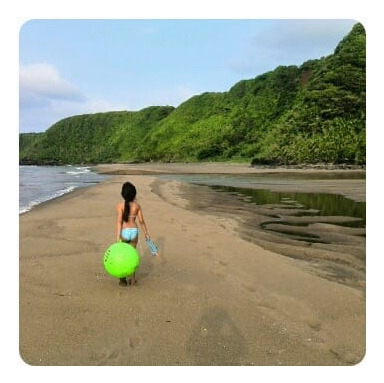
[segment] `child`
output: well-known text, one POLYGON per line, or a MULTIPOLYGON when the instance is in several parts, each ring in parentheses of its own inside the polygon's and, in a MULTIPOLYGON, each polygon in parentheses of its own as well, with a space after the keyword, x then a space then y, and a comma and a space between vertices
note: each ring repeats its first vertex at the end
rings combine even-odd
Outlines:
MULTIPOLYGON (((141 207, 135 200, 136 196, 136 188, 131 182, 125 182, 122 187, 121 194, 125 201, 117 204, 116 238, 116 241, 122 240, 124 242, 128 243, 136 248, 138 241, 138 227, 136 221, 137 218, 145 235, 146 239, 150 237, 145 223, 141 207)), ((120 278, 119 286, 127 286, 128 283, 126 278, 120 278)), ((128 282, 132 285, 136 284, 135 273, 128 282)))

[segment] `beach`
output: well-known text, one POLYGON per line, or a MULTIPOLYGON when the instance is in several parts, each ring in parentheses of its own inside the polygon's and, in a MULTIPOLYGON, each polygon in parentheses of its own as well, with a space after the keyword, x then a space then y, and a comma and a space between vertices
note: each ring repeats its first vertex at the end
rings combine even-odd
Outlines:
MULTIPOLYGON (((354 286, 327 279, 302 266, 300 260, 289 257, 248 240, 238 233, 238 222, 223 215, 193 209, 183 193, 184 183, 174 181, 158 183, 157 175, 167 173, 237 174, 272 171, 268 169, 257 169, 237 164, 138 164, 134 165, 99 165, 96 170, 113 176, 97 185, 76 190, 59 198, 42 204, 19 217, 19 328, 20 356, 26 364, 48 366, 242 366, 277 366, 281 365, 332 366, 345 366, 358 364, 365 356, 365 285, 354 286), (159 256, 152 257, 141 232, 138 247, 141 263, 137 273, 138 285, 121 288, 117 279, 106 274, 102 261, 103 253, 115 240, 115 208, 120 199, 121 184, 130 180, 138 190, 137 200, 141 204, 151 239, 159 246, 159 256)), ((294 189, 342 194, 356 200, 365 201, 365 179, 340 180, 336 178, 325 181, 298 181, 294 184, 272 186, 282 190, 294 189)), ((309 170, 280 169, 287 172, 304 172, 309 170)), ((318 172, 341 172, 346 170, 324 170, 318 172)))

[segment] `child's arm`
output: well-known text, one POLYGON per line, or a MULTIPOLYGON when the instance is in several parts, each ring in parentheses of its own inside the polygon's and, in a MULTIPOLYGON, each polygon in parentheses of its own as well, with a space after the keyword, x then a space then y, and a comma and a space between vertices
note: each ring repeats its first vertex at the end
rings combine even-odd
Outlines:
POLYGON ((117 211, 116 228, 116 241, 117 243, 120 239, 120 235, 122 227, 122 218, 123 211, 121 208, 121 204, 118 204, 117 207, 117 211))
POLYGON ((138 219, 144 233, 146 238, 149 238, 149 235, 143 215, 141 208, 140 206, 139 209, 137 213, 138 219))

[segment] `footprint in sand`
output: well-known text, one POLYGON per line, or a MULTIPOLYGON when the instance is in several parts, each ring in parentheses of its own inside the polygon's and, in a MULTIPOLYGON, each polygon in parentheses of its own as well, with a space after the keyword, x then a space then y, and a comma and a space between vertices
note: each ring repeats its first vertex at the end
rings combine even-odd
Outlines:
POLYGON ((215 271, 213 273, 216 277, 220 279, 224 279, 226 275, 222 273, 215 271))
POLYGON ((248 285, 244 285, 244 288, 249 291, 253 293, 257 291, 256 290, 253 286, 248 285))
POLYGON ((141 348, 144 342, 142 337, 138 336, 133 336, 118 342, 112 344, 109 349, 105 350, 103 354, 98 363, 98 365, 126 365, 131 358, 130 354, 133 352, 138 352, 141 348))
POLYGON ((143 343, 143 339, 141 337, 137 336, 129 339, 129 346, 131 349, 135 349, 139 348, 142 344, 143 343))

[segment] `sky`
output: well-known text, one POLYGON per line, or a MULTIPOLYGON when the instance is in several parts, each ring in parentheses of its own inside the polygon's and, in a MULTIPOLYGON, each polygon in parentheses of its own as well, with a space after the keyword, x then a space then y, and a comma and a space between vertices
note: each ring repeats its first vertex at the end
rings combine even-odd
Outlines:
POLYGON ((19 33, 19 132, 42 132, 61 119, 75 115, 120 110, 139 110, 152 105, 171 105, 176 107, 191 97, 206 92, 226 92, 240 80, 254 78, 281 65, 300 65, 307 60, 320 58, 332 54, 337 45, 350 31, 357 21, 353 19, 39 19, 32 18, 21 25, 19 33))

